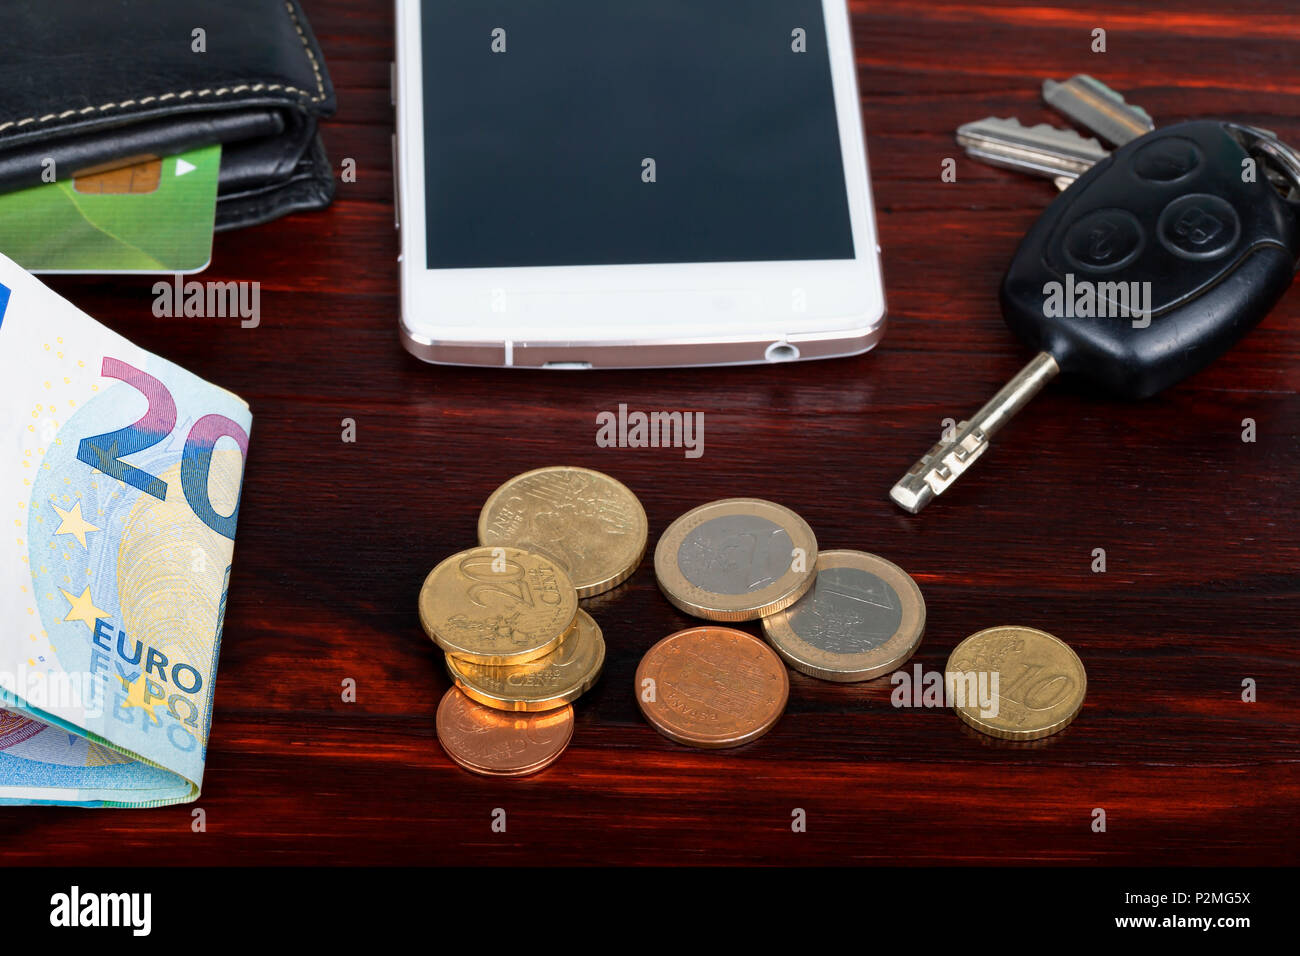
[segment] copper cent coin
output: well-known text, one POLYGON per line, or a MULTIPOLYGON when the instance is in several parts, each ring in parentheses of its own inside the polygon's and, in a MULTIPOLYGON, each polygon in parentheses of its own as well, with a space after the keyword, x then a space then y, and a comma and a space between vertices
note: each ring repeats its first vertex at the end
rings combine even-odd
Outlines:
POLYGON ((513 714, 482 706, 454 687, 443 696, 437 711, 436 724, 439 741, 446 752, 456 763, 473 772, 486 775, 521 776, 539 771, 554 762, 567 747, 572 737, 574 725, 574 713, 571 706, 535 714, 513 714))
POLYGON ((636 670, 636 695, 645 718, 660 732, 678 743, 705 748, 724 748, 742 745, 763 736, 782 715, 788 698, 789 682, 785 664, 764 642, 743 631, 723 627, 707 626, 680 631, 661 640, 646 653, 636 670))

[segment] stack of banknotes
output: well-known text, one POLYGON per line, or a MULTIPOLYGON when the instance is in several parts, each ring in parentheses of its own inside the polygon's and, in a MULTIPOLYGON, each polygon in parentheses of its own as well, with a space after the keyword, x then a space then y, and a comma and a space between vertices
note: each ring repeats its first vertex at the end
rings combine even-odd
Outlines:
POLYGON ((192 801, 199 796, 207 750, 215 680, 251 416, 243 400, 131 344, 67 302, 5 257, 0 256, 0 394, 7 414, 0 430, 0 517, 6 530, 0 545, 0 804, 61 804, 91 806, 155 806, 192 801))

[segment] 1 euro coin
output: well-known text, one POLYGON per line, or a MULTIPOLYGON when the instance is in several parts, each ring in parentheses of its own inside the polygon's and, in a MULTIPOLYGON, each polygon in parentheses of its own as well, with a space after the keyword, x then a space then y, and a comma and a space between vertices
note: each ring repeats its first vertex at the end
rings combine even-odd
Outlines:
POLYGON ((804 595, 813 585, 818 552, 816 537, 806 522, 792 510, 763 499, 739 498, 716 501, 691 510, 672 523, 659 540, 655 553, 655 568, 658 584, 669 601, 683 612, 709 620, 731 622, 752 620, 783 610, 804 595))
POLYGON ((823 551, 818 555, 814 588, 791 607, 763 619, 764 634, 780 656, 797 671, 825 680, 847 682, 867 680, 895 670, 912 656, 924 635, 926 616, 925 602, 915 581, 899 567, 876 555, 850 550, 823 551))

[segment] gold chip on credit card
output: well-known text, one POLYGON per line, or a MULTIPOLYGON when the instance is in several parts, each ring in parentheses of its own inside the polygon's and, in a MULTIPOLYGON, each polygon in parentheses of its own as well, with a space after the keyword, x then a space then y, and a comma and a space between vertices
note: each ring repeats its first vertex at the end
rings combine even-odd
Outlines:
POLYGON ((90 168, 74 174, 73 183, 76 192, 84 194, 147 194, 157 190, 161 179, 162 162, 159 157, 149 155, 130 158, 124 166, 121 161, 90 168))

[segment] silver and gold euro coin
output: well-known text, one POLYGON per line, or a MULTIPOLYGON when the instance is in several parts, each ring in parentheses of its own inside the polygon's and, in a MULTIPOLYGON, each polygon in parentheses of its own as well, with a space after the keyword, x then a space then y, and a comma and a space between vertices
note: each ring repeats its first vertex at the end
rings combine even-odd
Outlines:
POLYGON ((912 656, 924 635, 926 612, 924 600, 915 581, 899 567, 876 555, 850 550, 831 550, 818 554, 814 587, 791 607, 763 618, 764 635, 785 662, 798 671, 827 681, 848 682, 868 680, 896 670, 912 656))
POLYGON ((733 498, 702 505, 677 518, 662 535, 656 547, 654 563, 658 584, 670 602, 684 612, 707 620, 733 622, 753 620, 781 611, 802 597, 813 585, 818 552, 814 532, 799 515, 784 506, 758 498, 733 498))

